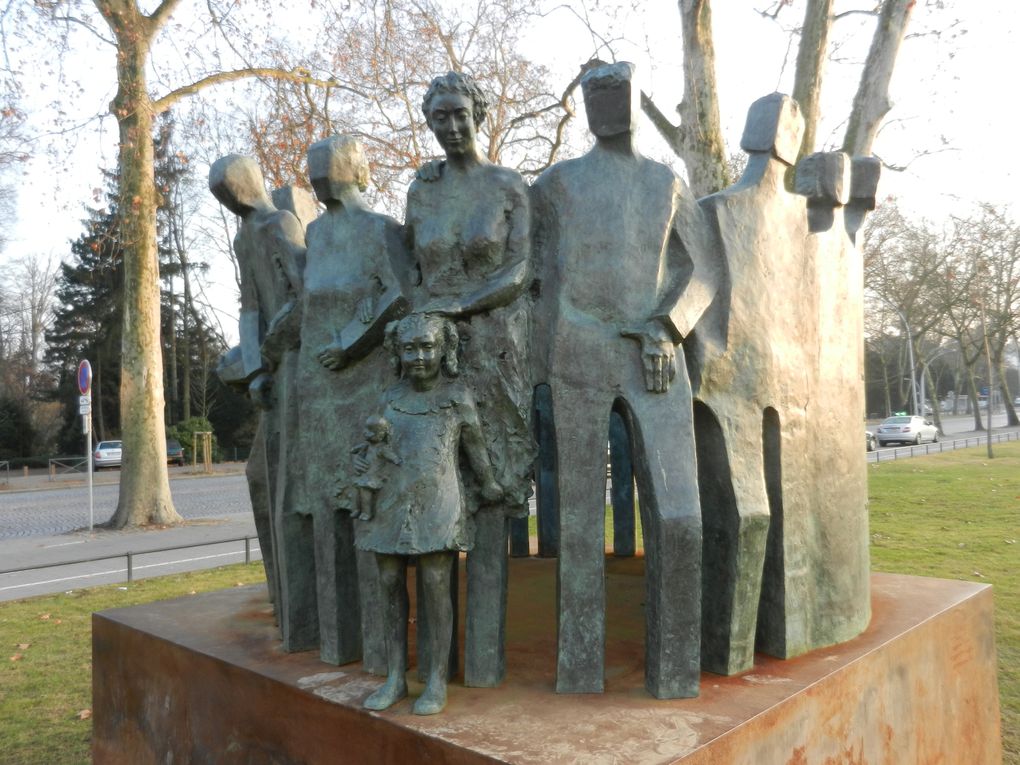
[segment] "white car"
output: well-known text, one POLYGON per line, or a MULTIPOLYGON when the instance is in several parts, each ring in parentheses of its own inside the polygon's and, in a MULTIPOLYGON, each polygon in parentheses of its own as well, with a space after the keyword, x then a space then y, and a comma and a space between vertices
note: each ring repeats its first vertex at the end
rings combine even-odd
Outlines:
POLYGON ((93 459, 94 469, 97 471, 103 468, 118 468, 121 466, 122 450, 122 441, 101 441, 97 445, 93 453, 93 459))
POLYGON ((912 416, 894 416, 886 419, 877 427, 876 436, 879 446, 885 446, 893 443, 910 444, 919 444, 926 441, 939 442, 939 431, 931 422, 920 416, 914 415, 912 416))

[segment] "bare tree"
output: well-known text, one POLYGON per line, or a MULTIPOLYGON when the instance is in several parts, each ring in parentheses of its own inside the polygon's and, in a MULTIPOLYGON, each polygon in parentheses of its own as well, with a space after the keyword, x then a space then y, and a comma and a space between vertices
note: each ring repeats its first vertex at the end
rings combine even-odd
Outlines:
POLYGON ((571 94, 579 78, 554 92, 546 69, 519 54, 521 31, 540 20, 539 11, 531 0, 489 0, 475 4, 453 4, 429 0, 353 0, 342 8, 328 7, 322 17, 321 32, 313 47, 321 53, 309 60, 311 69, 334 83, 320 90, 301 83, 279 82, 249 115, 249 140, 270 185, 305 184, 305 152, 309 143, 334 133, 355 135, 365 143, 373 162, 372 179, 376 196, 390 212, 398 213, 411 172, 434 156, 433 144, 421 110, 421 99, 432 77, 449 70, 466 71, 476 78, 491 101, 482 131, 487 137, 489 160, 514 167, 527 176, 537 174, 558 158, 563 145, 565 125, 575 116, 571 94))
MULTIPOLYGON (((712 42, 710 0, 678 0, 683 31, 684 71, 684 99, 676 108, 681 122, 673 124, 651 98, 645 96, 642 101, 644 111, 686 167, 691 189, 699 196, 720 189, 729 182, 726 166, 726 153, 720 125, 715 73, 715 54, 712 42)), ((883 0, 877 11, 868 13, 878 18, 871 48, 848 118, 844 149, 854 154, 870 154, 879 126, 890 108, 888 92, 895 64, 915 0, 883 0)), ((804 22, 801 28, 795 75, 794 95, 800 103, 807 127, 802 149, 807 152, 815 149, 815 131, 820 115, 819 110, 829 35, 833 22, 845 15, 833 11, 833 0, 807 0, 804 22)), ((764 14, 774 18, 791 5, 790 0, 777 0, 764 14)))
POLYGON ((134 0, 92 0, 101 20, 95 18, 85 0, 53 0, 36 4, 36 11, 50 25, 48 31, 64 42, 70 28, 83 28, 109 48, 116 61, 117 91, 109 107, 119 130, 119 197, 122 214, 119 235, 124 246, 124 320, 122 336, 120 405, 125 452, 117 509, 111 522, 113 526, 178 523, 182 520, 174 508, 169 488, 165 455, 164 389, 160 337, 160 304, 156 233, 157 194, 154 182, 154 117, 168 110, 183 99, 215 85, 252 78, 279 79, 320 84, 302 67, 258 66, 246 60, 241 46, 252 39, 236 29, 237 4, 211 1, 205 4, 209 20, 175 29, 172 35, 161 35, 182 0, 162 0, 148 13, 134 0), (153 57, 156 45, 162 42, 172 46, 171 66, 153 57), (218 63, 230 53, 231 62, 241 58, 241 65, 228 70, 218 63), (198 41, 211 45, 203 51, 197 48, 198 41))

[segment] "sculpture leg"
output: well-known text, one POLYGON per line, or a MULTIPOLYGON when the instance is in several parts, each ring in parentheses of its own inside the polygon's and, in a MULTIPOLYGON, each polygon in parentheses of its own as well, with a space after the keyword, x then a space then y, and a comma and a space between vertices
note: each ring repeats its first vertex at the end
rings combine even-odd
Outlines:
POLYGON ((277 532, 280 597, 277 610, 284 650, 291 652, 312 649, 318 644, 318 622, 317 613, 313 523, 311 517, 294 512, 278 512, 274 521, 277 532))
POLYGON ((364 671, 374 674, 386 674, 387 661, 385 624, 381 607, 384 597, 380 580, 380 575, 375 553, 361 550, 355 550, 359 594, 361 623, 362 631, 362 667, 364 671))
POLYGON ((383 598, 376 606, 382 611, 386 634, 387 680, 384 685, 368 697, 364 703, 366 709, 383 710, 407 696, 407 638, 409 603, 407 589, 407 559, 403 556, 376 554, 380 585, 383 598))
POLYGON ((335 664, 344 664, 362 659, 362 643, 358 567, 353 535, 353 521, 347 512, 328 507, 326 497, 320 497, 322 507, 315 519, 314 538, 314 570, 318 612, 320 657, 324 661, 335 664))
POLYGON ((536 500, 538 545, 538 556, 543 557, 556 557, 559 552, 559 517, 556 492, 556 466, 555 435, 552 417, 552 402, 550 389, 548 385, 543 384, 535 387, 533 415, 535 438, 538 445, 538 453, 535 466, 536 500))
POLYGON ((267 439, 268 447, 278 449, 276 458, 269 452, 270 487, 276 484, 273 494, 273 524, 275 532, 274 547, 277 553, 278 576, 281 596, 277 611, 285 651, 300 651, 316 647, 319 639, 315 565, 315 542, 312 516, 307 512, 308 495, 302 496, 303 470, 300 465, 297 434, 296 396, 291 389, 295 376, 296 353, 287 353, 277 370, 274 388, 276 403, 273 413, 278 439, 267 439))
POLYGON ((698 696, 700 674, 702 534, 690 389, 686 375, 678 375, 667 394, 652 394, 642 391, 626 402, 629 410, 628 427, 631 433, 635 470, 639 492, 645 554, 646 602, 645 677, 647 691, 657 698, 684 698, 698 696))
POLYGON ((613 554, 618 557, 632 557, 636 550, 635 508, 634 499, 633 470, 629 437, 621 414, 614 410, 610 416, 609 433, 609 452, 611 471, 611 501, 613 513, 613 554))
POLYGON ((273 541, 273 526, 271 518, 271 499, 273 495, 270 490, 265 447, 266 430, 265 415, 260 415, 257 429, 245 470, 256 531, 262 556, 270 599, 275 604, 279 604, 279 586, 277 576, 276 552, 273 541))
POLYGON ((512 557, 530 557, 529 519, 527 517, 510 519, 510 553, 512 557))
POLYGON ((508 575, 507 532, 508 522, 501 506, 480 509, 475 516, 475 540, 473 549, 468 553, 466 565, 467 587, 464 681, 465 685, 475 687, 494 687, 502 681, 505 673, 505 631, 508 575))
POLYGON ((423 577, 425 598, 429 615, 427 636, 429 659, 425 690, 412 707, 415 714, 428 715, 440 712, 446 705, 450 650, 453 628, 453 605, 450 596, 450 584, 452 565, 456 557, 455 553, 442 552, 419 556, 418 575, 423 577))
POLYGON ((559 693, 600 693, 604 687, 605 617, 605 461, 610 396, 597 391, 562 390, 554 383, 552 387, 552 412, 554 416, 559 516, 559 555, 557 569, 557 592, 558 638, 556 688, 559 693))
POLYGON ((695 405, 699 482, 704 534, 703 556, 702 637, 702 668, 709 671, 729 676, 753 667, 755 636, 769 522, 769 512, 762 455, 763 432, 760 415, 751 408, 721 422, 706 405, 695 405))
MULTIPOLYGON (((416 597, 417 609, 416 613, 417 627, 417 677, 420 682, 426 682, 431 659, 431 646, 428 639, 430 632, 429 619, 430 621, 429 602, 425 589, 426 581, 420 563, 416 561, 416 597)), ((449 648, 448 665, 448 679, 453 679, 458 667, 459 647, 456 619, 459 613, 459 565, 458 556, 454 555, 450 557, 449 596, 454 620, 449 648)))

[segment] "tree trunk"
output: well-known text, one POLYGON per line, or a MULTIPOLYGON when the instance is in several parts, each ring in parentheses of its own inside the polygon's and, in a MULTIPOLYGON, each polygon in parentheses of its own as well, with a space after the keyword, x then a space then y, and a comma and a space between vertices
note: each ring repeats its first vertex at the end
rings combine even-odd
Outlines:
POLYGON ((798 159, 815 151, 817 126, 820 114, 820 97, 825 64, 827 57, 828 37, 832 21, 832 0, 808 0, 805 16, 800 38, 793 91, 793 97, 799 104, 805 123, 803 138, 798 159))
POLYGON ((169 330, 168 342, 169 346, 169 366, 167 373, 168 404, 166 408, 166 425, 173 425, 178 412, 179 390, 176 326, 176 314, 175 297, 172 278, 168 280, 169 294, 168 306, 169 316, 168 326, 169 330))
MULTIPOLYGON (((996 349, 993 356, 994 374, 997 379, 999 389, 1003 399, 1007 419, 1006 426, 1015 426, 1020 425, 1020 420, 1012 403, 1006 374, 1005 357, 1005 345, 1006 341, 1004 337, 1001 343, 996 343, 996 349)), ((989 385, 989 391, 993 390, 993 385, 989 385)))
POLYGON ((165 447, 163 372, 160 336, 160 295, 155 223, 157 200, 154 177, 153 109, 147 89, 146 70, 150 42, 156 26, 132 4, 110 0, 94 0, 116 37, 117 49, 118 92, 111 106, 119 127, 120 199, 121 210, 120 233, 124 247, 124 315, 123 319, 120 398, 123 452, 119 499, 111 524, 115 528, 153 524, 172 524, 184 521, 173 506, 169 485, 165 447))
POLYGON ((689 185, 696 198, 721 190, 730 183, 724 140, 722 136, 715 71, 715 56, 712 35, 710 0, 678 0, 682 24, 684 96, 677 108, 681 123, 675 126, 646 95, 642 94, 642 109, 686 167, 689 185))
POLYGON ((187 421, 191 416, 191 357, 192 351, 191 334, 193 323, 194 309, 190 284, 189 264, 187 254, 179 240, 180 231, 176 231, 174 237, 178 239, 177 246, 183 281, 183 289, 184 305, 182 313, 181 374, 181 392, 182 420, 187 421))
POLYGON ((889 96, 889 87, 900 48, 916 0, 884 0, 877 25, 854 100, 843 144, 843 150, 852 156, 870 155, 875 138, 882 121, 892 106, 889 96))
POLYGON ((973 407, 974 423, 974 430, 981 431, 985 430, 981 417, 979 396, 972 368, 968 370, 967 378, 968 382, 968 394, 973 407))
POLYGON ((97 441, 106 440, 106 427, 104 414, 103 393, 103 368, 101 360, 101 354, 97 354, 97 357, 93 366, 93 382, 92 386, 94 407, 93 427, 96 433, 97 441))

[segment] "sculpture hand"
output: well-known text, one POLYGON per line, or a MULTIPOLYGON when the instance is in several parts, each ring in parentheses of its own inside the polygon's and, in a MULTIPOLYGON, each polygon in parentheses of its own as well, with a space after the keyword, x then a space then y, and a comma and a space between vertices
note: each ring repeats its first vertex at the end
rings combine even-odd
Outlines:
POLYGON ((649 392, 665 393, 676 374, 676 347, 668 332, 659 322, 649 321, 643 327, 636 329, 628 329, 621 331, 621 335, 639 341, 641 345, 642 363, 646 388, 649 392))
POLYGON ((416 173, 416 178, 427 183, 434 182, 441 179, 443 168, 445 164, 445 160, 431 160, 419 168, 416 173))
POLYGON ((503 489, 495 480, 491 478, 481 486, 481 496, 484 501, 489 504, 495 503, 501 500, 504 495, 503 489))
POLYGON ((348 362, 347 356, 343 349, 337 343, 333 343, 322 348, 316 356, 321 365, 333 371, 337 371, 345 367, 348 362))
POLYGON ((249 384, 249 396, 256 408, 265 411, 272 409, 272 388, 273 380, 272 375, 265 373, 259 375, 249 384))
POLYGON ((355 455, 353 462, 355 473, 359 475, 364 474, 370 467, 370 461, 363 455, 355 455))

